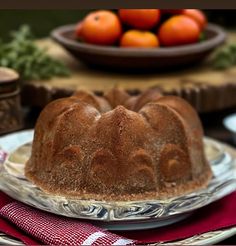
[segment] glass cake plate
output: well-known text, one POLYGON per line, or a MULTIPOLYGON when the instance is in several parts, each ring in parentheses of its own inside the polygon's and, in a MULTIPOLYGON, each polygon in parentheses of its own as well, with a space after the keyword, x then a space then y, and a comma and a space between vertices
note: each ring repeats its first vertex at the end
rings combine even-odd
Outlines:
POLYGON ((8 154, 6 161, 0 167, 0 189, 10 196, 24 203, 42 210, 69 217, 84 219, 110 230, 136 230, 147 229, 164 226, 181 220, 190 215, 193 211, 211 203, 227 195, 236 190, 236 164, 235 160, 236 154, 232 149, 221 143, 209 138, 204 139, 205 150, 207 158, 211 165, 214 175, 207 188, 186 195, 164 200, 121 201, 104 201, 76 199, 70 199, 60 196, 54 196, 43 191, 24 177, 24 166, 26 161, 29 157, 31 149, 31 143, 33 136, 33 131, 23 131, 0 138, 0 145, 8 154))

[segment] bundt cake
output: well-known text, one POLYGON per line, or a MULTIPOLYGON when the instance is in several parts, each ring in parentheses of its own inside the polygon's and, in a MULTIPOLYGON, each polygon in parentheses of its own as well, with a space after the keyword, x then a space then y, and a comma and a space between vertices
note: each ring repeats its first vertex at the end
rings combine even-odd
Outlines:
POLYGON ((137 96, 131 96, 124 91, 117 89, 113 89, 103 96, 97 96, 91 93, 79 91, 70 97, 56 100, 47 105, 40 115, 36 124, 31 156, 26 164, 25 173, 28 179, 47 192, 68 197, 74 197, 88 199, 123 200, 152 199, 162 199, 184 194, 206 186, 211 177, 211 170, 204 155, 202 126, 196 112, 187 102, 180 98, 172 96, 163 96, 155 89, 148 90, 137 96))

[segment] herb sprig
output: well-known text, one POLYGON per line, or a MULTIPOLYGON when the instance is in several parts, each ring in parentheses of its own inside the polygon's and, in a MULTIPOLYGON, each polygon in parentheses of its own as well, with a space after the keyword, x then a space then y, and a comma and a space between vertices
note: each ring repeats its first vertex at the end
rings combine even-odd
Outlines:
POLYGON ((19 30, 12 32, 10 35, 11 38, 9 42, 0 41, 0 66, 7 67, 14 69, 18 72, 23 80, 40 80, 49 79, 55 76, 68 76, 70 73, 69 69, 60 61, 53 58, 48 55, 46 49, 42 49, 38 47, 35 43, 29 26, 22 26, 19 30))
POLYGON ((216 53, 213 58, 212 63, 214 68, 217 69, 221 70, 226 69, 232 66, 236 65, 236 45, 235 43, 231 43, 223 47, 218 51, 216 53))

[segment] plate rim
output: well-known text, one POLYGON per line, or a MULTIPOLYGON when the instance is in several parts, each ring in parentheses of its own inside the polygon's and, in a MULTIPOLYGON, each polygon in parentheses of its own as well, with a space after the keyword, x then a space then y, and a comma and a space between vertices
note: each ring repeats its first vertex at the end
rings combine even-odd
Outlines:
POLYGON ((236 121, 236 113, 232 113, 234 114, 231 114, 227 116, 223 119, 223 124, 227 130, 228 130, 234 134, 236 134, 236 127, 233 127, 231 121, 236 121))
MULTIPOLYGON (((235 235, 236 235, 236 226, 234 226, 229 228, 218 230, 206 232, 198 235, 191 236, 191 237, 179 240, 166 242, 160 243, 152 243, 148 244, 151 246, 164 245, 191 245, 201 245, 214 244, 218 243, 235 235)), ((10 245, 24 245, 22 241, 16 238, 14 238, 2 232, 0 232, 0 244, 2 243, 10 245)))
POLYGON ((157 244, 152 244, 155 245, 202 245, 215 244, 233 236, 236 235, 236 226, 232 226, 234 227, 224 228, 226 229, 215 230, 207 232, 187 238, 179 240, 157 244))

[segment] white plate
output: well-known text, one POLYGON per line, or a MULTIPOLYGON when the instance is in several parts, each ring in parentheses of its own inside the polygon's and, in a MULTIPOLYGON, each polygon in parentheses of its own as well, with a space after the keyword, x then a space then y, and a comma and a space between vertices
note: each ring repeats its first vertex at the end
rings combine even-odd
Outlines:
POLYGON ((33 184, 24 178, 24 165, 29 156, 31 149, 31 144, 24 144, 32 141, 33 135, 33 131, 23 131, 0 138, 0 145, 6 151, 10 153, 7 160, 1 168, 0 177, 0 189, 15 199, 40 209, 53 213, 70 217, 91 220, 96 224, 111 230, 138 230, 158 227, 173 223, 185 218, 193 211, 221 198, 236 190, 236 173, 235 162, 232 161, 232 156, 226 150, 224 145, 210 139, 205 138, 205 149, 207 157, 211 164, 213 170, 214 176, 207 188, 187 195, 166 200, 150 200, 126 202, 109 202, 90 200, 69 199, 59 196, 53 196, 44 192, 33 184))
MULTIPOLYGON (((164 243, 157 243, 149 244, 150 246, 159 245, 210 245, 218 243, 232 236, 236 235, 236 227, 234 227, 223 230, 212 231, 198 235, 193 236, 185 239, 172 242, 164 243)), ((20 241, 3 233, 0 233, 0 244, 7 245, 25 245, 20 241)))
POLYGON ((0 232, 0 245, 17 245, 15 246, 19 245, 23 245, 23 243, 17 239, 14 238, 5 234, 5 233, 0 232))
POLYGON ((234 143, 236 144, 236 113, 234 114, 232 114, 224 118, 223 123, 226 129, 228 129, 232 134, 234 143))
POLYGON ((232 132, 236 133, 236 114, 231 114, 233 115, 230 115, 225 118, 224 118, 223 122, 225 127, 232 132))
MULTIPOLYGON (((222 230, 212 231, 191 237, 187 238, 186 239, 172 242, 164 243, 160 243, 160 245, 202 245, 210 245, 218 243, 226 239, 235 235, 236 235, 236 227, 231 227, 233 228, 229 228, 222 230)), ((157 245, 159 244, 155 244, 153 245, 157 245)))

